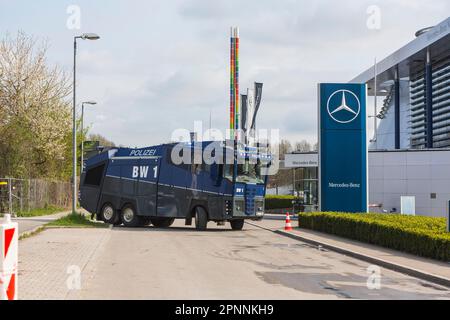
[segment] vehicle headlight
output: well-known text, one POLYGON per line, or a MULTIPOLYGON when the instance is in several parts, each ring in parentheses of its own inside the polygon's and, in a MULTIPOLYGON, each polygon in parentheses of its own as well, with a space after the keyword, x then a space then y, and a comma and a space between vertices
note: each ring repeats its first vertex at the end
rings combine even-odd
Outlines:
POLYGON ((245 211, 245 203, 244 199, 235 199, 234 202, 234 212, 239 213, 244 213, 245 211))
POLYGON ((264 199, 259 199, 255 200, 255 203, 256 213, 264 213, 264 199))

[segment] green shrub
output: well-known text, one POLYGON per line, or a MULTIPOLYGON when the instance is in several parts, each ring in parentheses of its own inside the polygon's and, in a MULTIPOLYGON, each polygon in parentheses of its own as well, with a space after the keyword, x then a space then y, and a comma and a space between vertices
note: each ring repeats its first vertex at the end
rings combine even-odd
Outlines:
POLYGON ((267 195, 265 198, 265 209, 277 209, 292 208, 292 201, 295 197, 294 196, 284 195, 267 195))
POLYGON ((450 233, 446 233, 446 218, 441 218, 392 214, 359 213, 321 212, 314 213, 299 213, 299 225, 303 228, 311 229, 344 237, 422 256, 446 261, 450 261, 450 233))

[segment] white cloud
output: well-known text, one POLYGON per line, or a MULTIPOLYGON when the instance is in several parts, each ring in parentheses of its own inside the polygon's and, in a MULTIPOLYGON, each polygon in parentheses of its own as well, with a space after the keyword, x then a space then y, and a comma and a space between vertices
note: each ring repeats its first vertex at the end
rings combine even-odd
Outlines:
MULTIPOLYGON (((223 129, 228 127, 229 91, 229 26, 239 25, 241 32, 240 70, 242 92, 255 81, 264 82, 263 98, 258 127, 279 128, 282 136, 294 140, 307 139, 314 143, 316 139, 316 117, 317 109, 316 88, 318 82, 348 81, 371 65, 375 56, 379 60, 413 39, 415 30, 442 21, 449 12, 450 4, 445 0, 427 2, 416 0, 340 1, 274 0, 244 1, 233 0, 195 1, 135 1, 132 6, 116 1, 105 3, 80 1, 83 17, 83 32, 97 31, 101 36, 101 41, 79 45, 78 82, 78 98, 96 100, 99 104, 86 114, 87 123, 91 123, 93 131, 106 136, 119 144, 144 146, 168 141, 173 130, 181 127, 191 130, 195 120, 208 121, 211 109, 213 126, 223 129), (382 13, 381 30, 373 31, 366 28, 367 6, 377 4, 382 13)), ((69 71, 71 67, 70 44, 61 40, 69 33, 61 22, 61 30, 55 30, 52 23, 52 55, 54 61, 62 61, 69 71)), ((45 25, 33 24, 34 16, 28 16, 29 29, 22 27, 26 32, 46 36, 49 31, 45 25)), ((37 16, 47 15, 47 21, 64 18, 64 9, 60 16, 41 8, 42 12, 35 12, 37 16)), ((17 1, 19 7, 25 1, 17 1)))

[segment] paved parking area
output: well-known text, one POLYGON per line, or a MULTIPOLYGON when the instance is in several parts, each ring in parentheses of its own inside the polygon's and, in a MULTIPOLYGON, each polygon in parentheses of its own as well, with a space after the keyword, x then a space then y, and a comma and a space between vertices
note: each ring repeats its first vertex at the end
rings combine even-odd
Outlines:
POLYGON ((77 288, 78 278, 82 283, 85 279, 85 268, 88 262, 92 259, 94 254, 107 242, 110 235, 109 229, 49 229, 31 237, 19 241, 19 270, 18 287, 19 299, 64 299, 71 298, 78 292, 77 288))
POLYGON ((377 287, 377 279, 370 278, 367 270, 369 264, 337 253, 321 250, 307 244, 246 224, 243 231, 231 231, 228 225, 218 227, 210 222, 208 231, 198 232, 192 227, 186 227, 179 220, 170 229, 159 229, 152 227, 132 229, 121 227, 110 229, 57 229, 47 230, 33 237, 20 241, 19 248, 20 252, 19 297, 23 299, 348 299, 450 299, 449 289, 385 269, 380 270, 379 289, 368 289, 368 278, 370 287, 377 287), (77 279, 77 267, 80 273, 77 279))

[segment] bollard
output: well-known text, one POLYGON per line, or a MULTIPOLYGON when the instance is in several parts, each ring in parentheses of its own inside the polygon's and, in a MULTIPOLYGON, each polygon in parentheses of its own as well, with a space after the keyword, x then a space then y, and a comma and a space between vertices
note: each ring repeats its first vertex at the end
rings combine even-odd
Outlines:
POLYGON ((287 231, 291 231, 292 229, 292 225, 291 225, 289 212, 287 210, 286 214, 285 229, 283 230, 287 231))
POLYGON ((17 300, 17 281, 18 259, 18 225, 16 222, 12 222, 10 214, 5 214, 4 220, 0 225, 0 300, 17 300))

